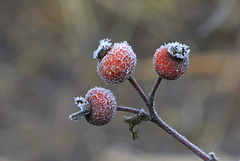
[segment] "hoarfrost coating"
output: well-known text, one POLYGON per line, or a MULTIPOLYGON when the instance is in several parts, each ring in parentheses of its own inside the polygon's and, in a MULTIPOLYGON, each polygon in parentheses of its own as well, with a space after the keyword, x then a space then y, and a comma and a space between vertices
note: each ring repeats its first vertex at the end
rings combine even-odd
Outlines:
POLYGON ((113 94, 110 90, 99 87, 96 87, 89 90, 86 95, 85 98, 90 104, 90 110, 91 112, 87 115, 85 115, 87 122, 93 125, 100 126, 104 125, 108 123, 113 119, 116 114, 117 109, 116 104, 115 96, 113 94))
POLYGON ((83 107, 89 107, 90 106, 89 103, 85 98, 81 97, 74 97, 75 101, 75 104, 82 110, 83 107))
POLYGON ((69 116, 70 121, 71 120, 75 120, 76 121, 83 117, 85 115, 90 113, 90 109, 89 111, 90 105, 89 103, 85 98, 81 97, 74 97, 75 103, 78 107, 79 107, 80 111, 74 113, 69 116))
POLYGON ((190 50, 188 46, 181 44, 177 42, 172 42, 174 43, 170 43, 162 45, 155 52, 153 61, 154 69, 157 73, 162 79, 173 80, 175 80, 181 77, 187 71, 189 64, 189 54, 190 50))
POLYGON ((209 153, 209 155, 218 160, 218 158, 216 156, 215 151, 214 153, 213 151, 209 153))
MULTIPOLYGON (((117 104, 116 99, 116 98, 111 91, 111 90, 100 87, 95 86, 94 88, 90 89, 87 93, 85 97, 87 99, 88 97, 92 99, 91 97, 94 95, 97 99, 100 99, 98 95, 98 93, 101 94, 105 95, 107 99, 105 100, 106 99, 101 99, 101 100, 103 104, 101 105, 106 106, 107 106, 108 102, 109 103, 108 101, 112 102, 110 104, 116 105, 117 104)), ((97 104, 99 103, 97 102, 96 102, 97 104)))
POLYGON ((105 38, 107 39, 103 39, 99 41, 99 44, 98 49, 93 52, 93 58, 98 58, 98 55, 101 50, 106 50, 110 47, 112 46, 111 39, 105 38))
POLYGON ((131 46, 125 41, 118 43, 114 43, 114 44, 104 57, 103 57, 101 61, 98 62, 97 68, 97 72, 99 76, 103 79, 105 83, 110 84, 117 84, 121 83, 130 77, 133 72, 136 65, 137 60, 136 55, 133 50, 131 46))
POLYGON ((184 44, 182 44, 178 42, 171 42, 173 43, 168 43, 163 46, 160 47, 160 48, 168 46, 167 47, 169 48, 167 49, 170 54, 174 57, 181 59, 188 59, 190 51, 190 50, 189 46, 188 46, 184 44))

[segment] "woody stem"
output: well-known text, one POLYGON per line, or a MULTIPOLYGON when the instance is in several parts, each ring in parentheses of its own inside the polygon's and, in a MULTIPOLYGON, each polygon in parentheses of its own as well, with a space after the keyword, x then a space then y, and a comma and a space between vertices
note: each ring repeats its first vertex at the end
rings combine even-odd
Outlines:
POLYGON ((139 94, 144 101, 147 106, 148 103, 148 99, 144 92, 135 79, 131 76, 130 76, 128 80, 129 80, 129 81, 139 94))
MULTIPOLYGON (((205 161, 216 161, 218 160, 216 156, 213 154, 211 154, 207 155, 207 154, 192 143, 167 124, 159 117, 155 109, 154 102, 155 94, 160 84, 162 79, 159 77, 155 83, 153 88, 150 94, 150 98, 149 100, 139 85, 136 81, 131 75, 129 78, 129 80, 130 82, 137 91, 146 104, 149 110, 150 114, 145 112, 144 113, 145 116, 150 116, 150 121, 154 123, 165 131, 194 153, 198 156, 205 161)), ((116 108, 120 111, 124 111, 137 114, 141 112, 140 110, 128 107, 119 106, 116 108)))

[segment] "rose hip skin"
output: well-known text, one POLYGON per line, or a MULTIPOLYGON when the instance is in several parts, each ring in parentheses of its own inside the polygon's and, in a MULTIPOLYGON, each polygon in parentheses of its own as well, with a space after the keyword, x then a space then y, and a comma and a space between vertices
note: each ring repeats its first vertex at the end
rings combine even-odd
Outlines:
POLYGON ((136 55, 133 51, 130 45, 125 41, 124 42, 118 43, 114 43, 114 44, 110 49, 98 63, 97 68, 97 72, 100 77, 108 84, 117 84, 121 83, 130 77, 133 72, 137 62, 136 55))
POLYGON ((162 46, 158 49, 157 50, 154 56, 153 62, 154 68, 157 73, 161 78, 169 80, 175 80, 181 77, 187 70, 189 66, 189 60, 188 55, 190 51, 189 47, 188 46, 177 43, 168 43, 171 45, 166 44, 165 46, 162 46))
POLYGON ((90 113, 86 115, 85 116, 86 119, 90 124, 98 126, 104 125, 110 122, 114 117, 116 113, 116 104, 115 97, 111 91, 100 87, 97 87, 90 89, 86 95, 85 98, 89 103, 90 105, 90 113))

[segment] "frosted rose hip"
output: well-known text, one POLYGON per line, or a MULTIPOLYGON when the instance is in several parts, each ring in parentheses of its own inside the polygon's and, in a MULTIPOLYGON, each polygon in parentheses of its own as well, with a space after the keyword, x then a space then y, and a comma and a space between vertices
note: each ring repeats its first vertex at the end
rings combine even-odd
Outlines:
POLYGON ((183 44, 181 44, 177 42, 172 42, 174 43, 169 43, 161 46, 160 48, 156 50, 153 61, 154 68, 157 73, 161 78, 169 80, 175 80, 181 77, 187 71, 189 64, 189 55, 190 51, 189 47, 183 44))
POLYGON ((115 42, 113 46, 111 46, 110 40, 106 39, 107 40, 101 40, 98 48, 99 49, 94 52, 94 58, 100 58, 100 60, 98 63, 97 68, 97 72, 100 77, 108 84, 117 84, 121 83, 130 77, 133 72, 137 62, 136 55, 133 51, 131 46, 125 41, 120 43, 116 43, 115 42))
POLYGON ((90 124, 99 126, 104 125, 111 121, 114 117, 116 113, 116 104, 115 97, 111 91, 100 87, 96 87, 90 90, 89 90, 85 97, 85 99, 89 102, 90 106, 90 113, 86 115, 85 114, 86 119, 90 124))
POLYGON ((76 97, 75 99, 75 103, 78 107, 81 110, 77 112, 70 115, 69 118, 71 120, 78 120, 84 116, 89 123, 93 125, 99 126, 104 125, 110 122, 114 117, 116 113, 117 108, 116 105, 115 97, 111 91, 100 87, 97 87, 90 89, 86 95, 85 98, 81 97, 76 97))

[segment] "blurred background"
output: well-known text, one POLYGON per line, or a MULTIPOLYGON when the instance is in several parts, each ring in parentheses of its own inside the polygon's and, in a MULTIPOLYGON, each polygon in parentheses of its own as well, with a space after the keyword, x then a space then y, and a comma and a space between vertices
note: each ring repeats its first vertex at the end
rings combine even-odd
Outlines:
POLYGON ((93 51, 97 49, 100 39, 109 38, 114 42, 128 41, 132 46, 138 57, 138 62, 133 75, 148 95, 157 77, 152 65, 153 53, 164 43, 176 41, 189 45, 191 49, 189 70, 182 78, 176 81, 163 81, 157 92, 156 107, 160 117, 206 152, 215 151, 220 160, 240 160, 240 154, 240 30, 240 0, 187 0, 183 1, 173 0, 140 0, 136 1, 122 0, 43 0, 39 1, 19 0, 0 0, 0 161, 99 161, 127 161, 131 160, 150 161, 156 160, 167 161, 200 161, 200 159, 157 126, 148 122, 135 127, 139 130, 139 139, 133 141, 127 124, 123 122, 123 116, 132 114, 118 112, 115 118, 110 124, 100 127, 91 126, 83 119, 77 122, 69 121, 68 116, 77 110, 72 97, 85 95, 89 89, 98 86, 111 89, 117 98, 118 104, 146 109, 140 97, 127 81, 119 85, 106 85, 99 77, 96 72, 97 60, 92 58, 93 51))

